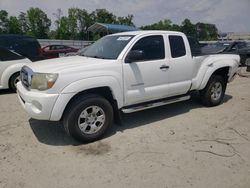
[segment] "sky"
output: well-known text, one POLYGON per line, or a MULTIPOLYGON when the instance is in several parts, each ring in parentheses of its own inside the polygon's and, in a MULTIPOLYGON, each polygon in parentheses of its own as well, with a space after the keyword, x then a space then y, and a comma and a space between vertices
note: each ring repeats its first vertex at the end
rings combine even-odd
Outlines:
POLYGON ((199 22, 212 23, 216 25, 220 32, 250 32, 250 0, 0 0, 0 9, 7 10, 9 14, 14 16, 18 15, 21 11, 24 12, 31 7, 37 7, 45 11, 50 19, 55 20, 53 13, 60 7, 66 16, 68 8, 78 8, 85 9, 90 12, 96 9, 104 8, 118 16, 126 16, 129 14, 134 14, 134 22, 137 27, 154 23, 164 19, 170 19, 173 23, 180 24, 185 18, 189 18, 194 23, 199 22))

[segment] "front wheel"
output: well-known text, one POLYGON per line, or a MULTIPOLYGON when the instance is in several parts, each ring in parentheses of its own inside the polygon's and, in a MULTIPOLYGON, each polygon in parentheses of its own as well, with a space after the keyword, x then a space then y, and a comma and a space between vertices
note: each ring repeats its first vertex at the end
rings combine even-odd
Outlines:
POLYGON ((113 109, 110 103, 104 98, 100 96, 96 95, 89 94, 78 98, 72 103, 68 107, 64 115, 63 120, 64 127, 67 133, 74 138, 80 141, 87 142, 91 142, 97 140, 102 137, 108 128, 112 125, 113 119, 113 109))
POLYGON ((206 106, 210 107, 219 105, 223 100, 227 84, 226 79, 221 76, 217 75, 212 75, 204 89, 200 91, 201 99, 202 103, 206 106))

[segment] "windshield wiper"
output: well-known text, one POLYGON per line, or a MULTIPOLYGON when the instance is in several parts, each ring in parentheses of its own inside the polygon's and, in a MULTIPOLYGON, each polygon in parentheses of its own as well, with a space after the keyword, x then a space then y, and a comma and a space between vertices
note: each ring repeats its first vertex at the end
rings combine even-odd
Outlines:
POLYGON ((98 56, 87 56, 85 57, 95 58, 102 59, 106 59, 104 57, 98 56))

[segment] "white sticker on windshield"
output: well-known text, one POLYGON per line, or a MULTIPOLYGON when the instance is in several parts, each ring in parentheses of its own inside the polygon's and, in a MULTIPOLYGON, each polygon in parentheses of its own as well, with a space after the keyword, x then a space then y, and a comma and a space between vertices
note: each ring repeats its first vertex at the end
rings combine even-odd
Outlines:
POLYGON ((122 41, 126 41, 130 39, 131 37, 126 36, 124 37, 120 37, 116 40, 122 41))

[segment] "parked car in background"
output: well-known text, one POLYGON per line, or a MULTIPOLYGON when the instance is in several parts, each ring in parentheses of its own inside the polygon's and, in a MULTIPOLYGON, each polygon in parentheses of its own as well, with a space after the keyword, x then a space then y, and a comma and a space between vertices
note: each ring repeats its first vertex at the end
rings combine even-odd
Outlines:
POLYGON ((240 55, 240 62, 241 66, 245 66, 246 64, 246 62, 249 58, 250 60, 250 47, 249 47, 247 42, 243 41, 235 41, 231 43, 231 44, 221 51, 218 53, 229 54, 236 54, 240 55))
POLYGON ((41 47, 38 41, 34 38, 29 36, 13 34, 1 34, 0 37, 0 47, 3 47, 12 51, 14 51, 19 54, 25 57, 26 57, 32 61, 37 61, 42 59, 41 52, 41 47))
POLYGON ((203 54, 214 54, 218 53, 222 51, 229 46, 232 42, 230 41, 223 42, 219 41, 220 42, 212 43, 202 47, 201 50, 203 54))
POLYGON ((21 68, 28 63, 32 62, 31 61, 25 57, 22 56, 5 48, 0 47, 0 89, 6 89, 10 88, 11 89, 14 91, 16 90, 16 85, 19 80, 20 72, 21 68))
POLYGON ((72 52, 65 54, 64 58, 65 57, 70 56, 74 56, 81 55, 90 47, 88 46, 80 49, 76 52, 72 52))
POLYGON ((70 53, 76 53, 79 49, 74 48, 69 46, 63 45, 49 45, 42 48, 42 55, 44 59, 56 58, 58 57, 65 56, 65 54, 70 53))
POLYGON ((201 48, 201 53, 204 54, 236 54, 240 56, 240 66, 245 66, 248 59, 250 59, 250 47, 247 42, 243 41, 225 41, 223 42, 217 42, 213 44, 210 44, 206 46, 201 48))

